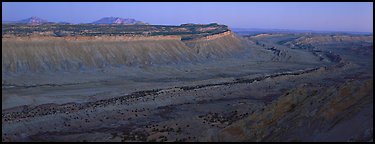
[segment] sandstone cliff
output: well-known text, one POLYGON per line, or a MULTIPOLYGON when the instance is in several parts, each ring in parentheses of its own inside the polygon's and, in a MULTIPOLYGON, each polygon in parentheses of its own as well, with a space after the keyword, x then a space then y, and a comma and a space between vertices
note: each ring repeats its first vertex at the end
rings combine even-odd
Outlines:
POLYGON ((228 56, 239 51, 245 47, 237 37, 231 32, 227 32, 200 38, 195 40, 186 41, 182 41, 180 36, 166 35, 168 36, 74 36, 58 37, 46 36, 36 36, 32 35, 23 37, 19 37, 3 35, 2 42, 2 65, 3 73, 33 72, 54 71, 68 71, 95 68, 101 68, 109 66, 119 66, 123 65, 132 66, 143 65, 166 64, 185 62, 190 62, 202 60, 212 57, 219 57, 228 56))

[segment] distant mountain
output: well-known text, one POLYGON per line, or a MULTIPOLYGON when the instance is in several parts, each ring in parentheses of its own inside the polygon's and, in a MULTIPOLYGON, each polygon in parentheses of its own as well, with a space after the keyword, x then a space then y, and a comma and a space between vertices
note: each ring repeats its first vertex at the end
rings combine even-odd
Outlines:
POLYGON ((46 20, 36 17, 31 17, 29 18, 14 22, 15 23, 20 23, 25 24, 36 25, 49 23, 51 23, 46 20))
POLYGON ((2 21, 2 24, 5 24, 14 23, 14 21, 2 21))
POLYGON ((129 18, 123 19, 125 18, 115 17, 105 17, 101 19, 96 21, 92 22, 92 24, 117 24, 134 25, 148 25, 148 24, 141 21, 138 21, 134 19, 129 18))
MULTIPOLYGON (((115 24, 132 25, 148 25, 148 23, 144 23, 144 22, 129 18, 111 17, 105 17, 101 19, 93 22, 89 24, 115 24)), ((1 23, 6 24, 13 24, 11 23, 18 24, 36 25, 45 24, 72 24, 68 22, 50 22, 46 20, 34 16, 29 18, 17 21, 4 21, 1 23)))
POLYGON ((66 22, 59 22, 56 24, 70 24, 72 23, 66 22))

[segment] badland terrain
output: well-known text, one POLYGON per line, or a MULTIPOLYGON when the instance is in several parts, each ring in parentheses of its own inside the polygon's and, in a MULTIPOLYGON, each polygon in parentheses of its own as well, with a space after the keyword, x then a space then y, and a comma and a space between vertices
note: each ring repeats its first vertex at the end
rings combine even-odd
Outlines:
POLYGON ((94 24, 67 24, 48 23, 44 24, 2 24, 2 141, 197 141, 373 141, 373 36, 342 33, 289 33, 266 32, 257 34, 235 33, 227 26, 219 24, 184 24, 177 26, 150 25, 94 24))

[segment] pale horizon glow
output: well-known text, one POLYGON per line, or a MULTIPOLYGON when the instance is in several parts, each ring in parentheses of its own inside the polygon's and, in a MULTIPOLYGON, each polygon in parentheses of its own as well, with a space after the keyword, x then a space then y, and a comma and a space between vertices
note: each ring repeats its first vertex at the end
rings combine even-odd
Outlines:
POLYGON ((336 31, 359 32, 373 32, 373 2, 274 2, 184 2, 159 2, 155 3, 147 2, 112 2, 108 3, 100 2, 2 2, 2 21, 15 21, 28 18, 34 16, 53 22, 87 23, 95 21, 101 18, 110 16, 126 18, 131 18, 152 24, 165 25, 178 25, 186 23, 199 23, 203 24, 214 23, 225 24, 232 28, 250 28, 273 29, 307 30, 322 31, 336 31))

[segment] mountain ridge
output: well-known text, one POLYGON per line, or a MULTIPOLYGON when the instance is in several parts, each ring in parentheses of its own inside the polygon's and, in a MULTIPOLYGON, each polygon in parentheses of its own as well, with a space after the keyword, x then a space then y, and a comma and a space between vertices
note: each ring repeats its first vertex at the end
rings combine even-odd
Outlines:
MULTIPOLYGON (((132 18, 111 17, 104 17, 100 19, 93 22, 87 23, 82 23, 85 24, 115 24, 132 25, 147 25, 149 24, 132 18)), ((19 24, 35 25, 48 24, 71 24, 71 23, 63 21, 64 22, 51 22, 45 19, 44 19, 34 16, 28 18, 15 21, 4 21, 1 23, 8 24, 14 24, 12 23, 19 24)))
POLYGON ((128 18, 112 17, 105 17, 103 18, 102 18, 98 20, 91 23, 92 24, 117 24, 134 25, 146 25, 148 24, 141 21, 136 20, 132 18, 128 18))
POLYGON ((15 23, 19 23, 23 24, 36 25, 49 23, 51 23, 46 20, 35 16, 32 16, 32 17, 25 19, 24 19, 17 21, 13 22, 15 23))

